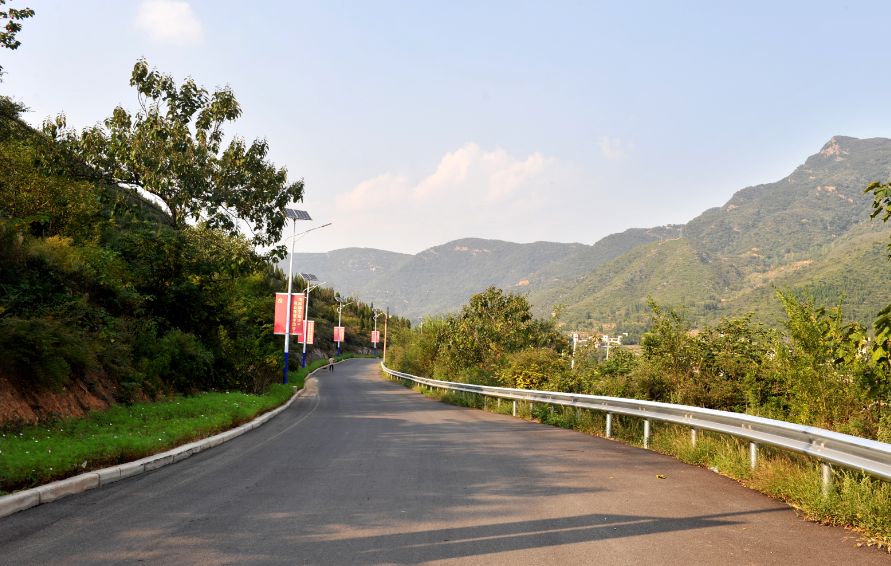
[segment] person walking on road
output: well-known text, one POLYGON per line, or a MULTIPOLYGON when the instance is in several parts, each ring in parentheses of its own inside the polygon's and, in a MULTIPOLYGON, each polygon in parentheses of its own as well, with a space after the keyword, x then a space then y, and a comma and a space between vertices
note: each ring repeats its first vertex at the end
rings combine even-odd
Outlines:
POLYGON ((329 358, 329 362, 328 369, 329 372, 333 372, 334 370, 334 366, 335 360, 332 356, 332 358, 329 358))

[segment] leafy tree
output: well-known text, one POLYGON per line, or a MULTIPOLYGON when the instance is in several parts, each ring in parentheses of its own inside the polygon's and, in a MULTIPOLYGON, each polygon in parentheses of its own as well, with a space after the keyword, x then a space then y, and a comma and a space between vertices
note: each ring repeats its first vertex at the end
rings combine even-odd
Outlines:
POLYGON ((503 355, 528 348, 557 347, 566 347, 566 339, 556 332, 553 322, 534 319, 531 313, 531 306, 525 296, 511 293, 506 294, 494 286, 481 293, 474 295, 458 316, 447 318, 447 327, 441 339, 446 351, 447 363, 453 367, 481 366, 490 361, 497 362, 503 355))
MULTIPOLYGON (((69 158, 66 168, 75 175, 94 176, 125 187, 141 197, 140 190, 162 201, 169 214, 169 224, 179 231, 191 220, 235 237, 244 227, 253 233, 251 243, 256 246, 269 246, 279 241, 285 221, 282 211, 289 202, 303 200, 304 181, 288 183, 286 168, 277 168, 267 159, 269 148, 266 140, 258 139, 248 146, 241 137, 233 137, 225 149, 223 126, 241 116, 242 110, 229 86, 218 88, 212 95, 189 77, 178 87, 171 75, 162 75, 141 58, 134 66, 130 82, 137 89, 140 109, 135 115, 120 106, 102 123, 79 133, 67 127, 64 115, 44 122, 43 131, 69 158)), ((279 246, 270 255, 283 258, 287 248, 279 246)))
POLYGON ((527 349, 508 355, 501 370, 495 372, 500 385, 511 388, 539 390, 571 391, 575 388, 567 380, 559 378, 566 376, 568 363, 553 350, 545 348, 538 349, 527 349))
MULTIPOLYGON (((20 10, 12 8, 6 10, 0 10, 0 20, 8 20, 5 26, 0 29, 0 46, 12 50, 16 50, 22 43, 15 37, 22 28, 21 20, 33 17, 35 13, 33 9, 25 8, 20 10)), ((0 0, 0 6, 5 5, 7 0, 0 0)), ((3 69, 0 65, 0 75, 3 75, 3 69)))
POLYGON ((692 342, 689 333, 691 326, 685 311, 669 306, 661 306, 651 297, 647 297, 647 303, 652 312, 649 331, 644 335, 641 344, 645 357, 658 362, 658 372, 667 378, 679 397, 692 371, 692 342))
MULTIPOLYGON (((881 365, 883 370, 887 373, 891 373, 891 303, 879 312, 874 324, 875 337, 871 349, 873 361, 881 365)), ((891 216, 891 181, 885 182, 873 182, 864 190, 864 194, 872 192, 874 199, 872 205, 873 211, 870 216, 873 220, 882 213, 882 222, 887 222, 891 216)), ((889 250, 889 259, 891 259, 891 252, 889 250)), ((887 247, 891 250, 891 243, 887 247)))

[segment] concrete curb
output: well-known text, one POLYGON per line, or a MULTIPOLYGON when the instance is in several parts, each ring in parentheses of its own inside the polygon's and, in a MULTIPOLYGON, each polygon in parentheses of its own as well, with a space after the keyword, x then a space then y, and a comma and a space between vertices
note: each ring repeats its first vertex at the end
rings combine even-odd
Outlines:
MULTIPOLYGON (((305 387, 298 391, 283 405, 258 417, 243 425, 211 437, 175 448, 169 451, 117 466, 102 469, 0 497, 0 518, 32 507, 114 482, 119 480, 163 467, 178 462, 207 449, 223 443, 262 425, 286 409, 305 391, 305 387)), ((307 379, 317 370, 307 375, 307 379)))

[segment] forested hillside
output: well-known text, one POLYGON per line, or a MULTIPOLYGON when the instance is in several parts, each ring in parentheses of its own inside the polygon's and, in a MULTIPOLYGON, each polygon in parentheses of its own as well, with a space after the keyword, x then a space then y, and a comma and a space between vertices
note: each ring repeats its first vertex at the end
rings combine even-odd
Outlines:
MULTIPOLYGON (((282 206, 302 197, 303 185, 287 182, 286 172, 265 160, 261 141, 250 148, 236 137, 225 153, 232 161, 214 163, 214 132, 204 138, 183 127, 180 108, 166 112, 157 83, 167 90, 167 101, 177 100, 192 111, 219 111, 214 98, 188 80, 180 91, 170 78, 149 70, 141 61, 134 68, 134 79, 150 102, 128 124, 110 121, 82 133, 64 130, 64 119, 48 122, 42 130, 33 129, 20 119, 25 107, 0 96, 0 421, 51 419, 117 404, 216 389, 259 393, 283 377, 282 338, 273 334, 274 293, 286 290, 284 274, 274 266, 275 255, 260 255, 255 244, 278 240, 283 223, 282 206), (236 214, 265 216, 256 223, 253 241, 239 233, 236 214), (139 135, 153 136, 167 127, 171 146, 152 142, 136 146, 139 135), (191 176, 200 165, 208 167, 208 178, 191 176), (150 173, 139 168, 161 161, 166 165, 150 173), (120 146, 89 153, 111 139, 120 146), (109 157, 122 148, 129 148, 127 156, 109 157), (194 95, 191 106, 182 98, 194 95), (151 179, 165 170, 166 178, 151 179), (255 152, 239 159, 238 152, 255 152)), ((331 288, 313 291, 309 318, 317 320, 316 341, 309 353, 318 358, 333 352, 334 292, 331 288)), ((356 302, 346 309, 347 350, 370 348, 371 305, 356 302)))
POLYGON ((619 256, 641 245, 652 242, 678 238, 683 226, 666 225, 647 229, 633 228, 623 232, 609 235, 575 254, 541 269, 528 277, 529 285, 528 292, 533 293, 557 287, 589 272, 619 256))
MULTIPOLYGON (((390 305, 393 312, 405 317, 418 318, 427 315, 457 310, 468 297, 493 285, 506 288, 529 289, 529 275, 590 247, 579 243, 568 244, 547 242, 524 244, 474 238, 466 238, 430 248, 412 256, 377 250, 354 248, 333 251, 326 254, 295 254, 295 270, 313 267, 321 280, 334 283, 334 288, 341 292, 355 294, 364 300, 390 305)), ((287 267, 286 259, 279 264, 287 267)))
MULTIPOLYGON (((369 248, 345 248, 323 253, 294 253, 293 273, 305 272, 315 274, 328 285, 345 294, 357 294, 370 282, 393 270, 412 257, 412 255, 369 248)), ((278 264, 287 273, 290 258, 288 256, 278 264)))
POLYGON ((566 308, 562 319, 568 329, 640 334, 647 322, 646 296, 665 304, 684 305, 695 325, 715 324, 721 318, 755 311, 757 320, 774 326, 783 312, 774 297, 774 286, 807 287, 818 299, 834 305, 843 299, 847 315, 870 326, 876 315, 891 299, 891 287, 887 275, 889 267, 884 251, 889 227, 869 219, 872 197, 861 194, 870 182, 887 178, 891 167, 891 140, 881 138, 866 140, 836 136, 789 176, 775 183, 746 188, 736 193, 724 206, 707 211, 683 227, 683 239, 645 244, 561 286, 530 295, 536 314, 546 316, 562 303, 566 308))

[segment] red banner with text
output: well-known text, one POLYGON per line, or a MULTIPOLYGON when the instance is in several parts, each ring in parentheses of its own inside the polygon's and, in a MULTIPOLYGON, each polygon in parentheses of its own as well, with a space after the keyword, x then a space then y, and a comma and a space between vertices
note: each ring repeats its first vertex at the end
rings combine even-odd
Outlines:
MULTIPOLYGON (((305 308, 305 295, 301 293, 291 295, 291 325, 290 334, 303 334, 303 320, 305 308)), ((276 293, 275 302, 274 334, 286 334, 285 330, 287 323, 287 293, 276 293)))
MULTIPOLYGON (((305 342, 308 344, 314 344, 314 327, 315 321, 309 320, 306 323, 308 340, 305 342)), ((297 337, 297 343, 304 343, 303 336, 301 335, 297 337)))
POLYGON ((334 342, 341 342, 345 341, 345 327, 334 327, 334 342))
POLYGON ((371 342, 376 344, 380 342, 380 332, 378 331, 372 331, 371 336, 371 342))

